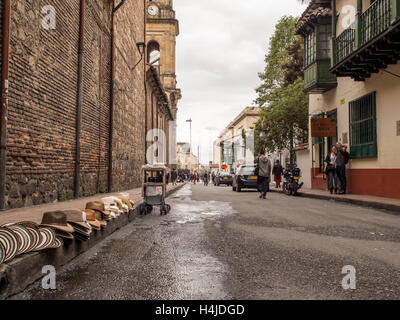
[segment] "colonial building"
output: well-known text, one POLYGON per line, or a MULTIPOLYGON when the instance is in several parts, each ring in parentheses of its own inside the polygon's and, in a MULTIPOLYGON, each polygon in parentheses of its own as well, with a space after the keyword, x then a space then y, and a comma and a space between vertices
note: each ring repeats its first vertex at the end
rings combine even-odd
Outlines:
POLYGON ((190 150, 190 144, 185 142, 179 142, 178 141, 176 150, 177 154, 177 166, 179 170, 183 170, 191 172, 198 171, 199 169, 199 164, 198 157, 193 154, 190 150))
POLYGON ((173 122, 177 119, 178 102, 181 98, 181 90, 177 88, 176 71, 176 38, 179 34, 179 23, 176 17, 172 0, 148 0, 146 4, 146 33, 147 55, 146 53, 147 64, 151 69, 151 73, 154 77, 157 72, 162 91, 166 94, 167 100, 162 99, 158 99, 158 102, 154 102, 154 97, 148 97, 147 101, 151 101, 152 106, 147 105, 147 118, 156 118, 156 123, 147 128, 158 128, 163 130, 165 134, 165 161, 172 167, 176 166, 176 126, 173 122), (153 116, 149 117, 150 113, 153 116))
POLYGON ((213 164, 219 164, 221 170, 231 171, 241 164, 245 163, 246 159, 252 162, 253 156, 253 152, 247 152, 254 148, 254 136, 253 139, 251 133, 255 127, 256 122, 259 120, 261 108, 257 107, 247 107, 236 117, 235 117, 221 133, 216 141, 214 141, 213 148, 213 164), (252 144, 252 146, 246 144, 252 144))
POLYGON ((173 0, 147 0, 147 24, 146 28, 147 54, 148 63, 158 68, 161 81, 168 95, 173 118, 176 119, 177 113, 177 106, 178 102, 181 98, 181 91, 177 88, 176 71, 176 38, 179 34, 179 23, 176 17, 175 11, 173 9, 173 0))
POLYGON ((321 118, 329 118, 328 122, 324 122, 332 127, 328 134, 319 134, 310 129, 310 173, 313 188, 325 189, 324 160, 331 146, 338 140, 349 146, 352 159, 348 168, 348 191, 352 193, 399 198, 400 194, 400 106, 400 0, 312 0, 299 22, 297 33, 303 36, 305 52, 304 68, 305 76, 305 91, 310 94, 310 124, 322 123, 321 118))

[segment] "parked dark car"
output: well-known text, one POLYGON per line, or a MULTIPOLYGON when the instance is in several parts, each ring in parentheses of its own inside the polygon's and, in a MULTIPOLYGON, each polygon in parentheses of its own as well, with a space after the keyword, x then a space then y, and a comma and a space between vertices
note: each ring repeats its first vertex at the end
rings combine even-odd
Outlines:
POLYGON ((243 188, 253 188, 251 189, 257 188, 257 177, 255 174, 255 168, 257 168, 253 165, 243 165, 241 166, 240 166, 233 178, 232 189, 234 191, 240 192, 243 188))
POLYGON ((223 184, 227 185, 232 186, 232 175, 230 173, 224 172, 220 172, 216 177, 216 186, 218 186, 223 184))

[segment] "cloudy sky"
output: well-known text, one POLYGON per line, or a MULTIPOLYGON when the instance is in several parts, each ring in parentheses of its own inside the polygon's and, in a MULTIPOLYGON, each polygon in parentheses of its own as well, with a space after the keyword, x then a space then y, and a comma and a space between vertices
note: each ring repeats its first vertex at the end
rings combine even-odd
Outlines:
POLYGON ((260 83, 257 73, 264 70, 264 59, 270 37, 278 20, 284 15, 300 16, 305 7, 295 0, 175 0, 174 5, 180 24, 180 34, 177 40, 177 75, 178 85, 182 90, 183 97, 179 105, 177 142, 190 142, 189 124, 185 122, 189 118, 193 119, 192 128, 192 135, 193 151, 197 151, 197 146, 200 145, 200 159, 202 163, 208 163, 212 158, 212 143, 227 124, 229 124, 244 107, 251 105, 256 96, 254 90, 260 83))

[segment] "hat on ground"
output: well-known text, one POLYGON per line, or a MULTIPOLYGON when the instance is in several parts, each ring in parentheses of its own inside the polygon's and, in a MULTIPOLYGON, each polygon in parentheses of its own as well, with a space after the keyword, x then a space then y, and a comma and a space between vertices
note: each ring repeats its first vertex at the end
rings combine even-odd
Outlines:
POLYGON ((6 255, 6 250, 1 241, 0 244, 0 265, 4 262, 6 255))
POLYGON ((38 251, 46 249, 51 247, 54 242, 55 244, 56 238, 55 230, 49 227, 39 227, 39 231, 41 235, 41 240, 37 247, 34 250, 34 251, 38 251))
POLYGON ((109 197, 102 198, 103 203, 104 201, 105 207, 105 208, 116 214, 116 216, 120 216, 119 215, 124 213, 124 212, 121 200, 118 199, 118 198, 111 196, 109 197))
POLYGON ((0 227, 0 241, 4 247, 6 252, 4 262, 8 261, 15 257, 19 249, 20 240, 18 235, 16 234, 11 230, 6 227, 0 227))
POLYGON ((68 233, 73 233, 74 229, 71 225, 67 223, 67 219, 66 214, 62 211, 51 211, 49 212, 45 212, 42 219, 41 226, 44 226, 52 228, 56 231, 58 231, 68 233))
POLYGON ((64 242, 61 237, 56 236, 55 241, 47 248, 55 249, 59 248, 63 246, 64 242))
POLYGON ((90 225, 87 221, 86 214, 86 213, 80 210, 74 209, 70 210, 66 210, 64 211, 66 214, 67 218, 67 222, 71 224, 74 227, 75 231, 83 233, 90 235, 92 227, 90 225))
POLYGON ((111 213, 111 217, 114 218, 118 217, 119 215, 123 213, 119 208, 117 205, 117 204, 114 199, 110 197, 105 197, 107 198, 103 198, 102 201, 104 204, 105 209, 111 213))
POLYGON ((118 197, 127 207, 128 205, 128 209, 131 210, 133 209, 133 207, 131 203, 128 198, 123 195, 119 195, 118 197))
POLYGON ((101 230, 101 227, 105 228, 107 226, 107 222, 103 220, 102 215, 100 212, 90 209, 87 209, 83 211, 86 213, 86 217, 88 222, 93 228, 97 230, 101 230), (99 219, 97 218, 98 216, 99 218, 99 219))
POLYGON ((10 223, 3 226, 13 231, 19 238, 19 246, 16 255, 19 255, 28 252, 32 246, 32 244, 34 241, 34 239, 30 233, 24 226, 13 223, 10 223))
POLYGON ((22 221, 24 222, 19 222, 15 224, 20 225, 24 227, 30 234, 32 238, 32 242, 30 247, 28 251, 32 251, 33 250, 38 246, 41 241, 41 235, 38 224, 34 223, 36 222, 26 221, 22 221))
POLYGON ((86 205, 86 209, 89 209, 97 211, 101 213, 102 215, 102 219, 100 220, 111 220, 111 217, 110 212, 105 209, 104 202, 102 201, 91 201, 93 202, 88 202, 86 205))
POLYGON ((71 224, 74 228, 75 232, 74 230, 73 236, 77 239, 81 241, 85 241, 89 240, 91 232, 92 232, 92 227, 88 223, 86 219, 86 213, 80 210, 72 209, 74 210, 69 210, 63 211, 66 213, 67 217, 67 222, 71 224))

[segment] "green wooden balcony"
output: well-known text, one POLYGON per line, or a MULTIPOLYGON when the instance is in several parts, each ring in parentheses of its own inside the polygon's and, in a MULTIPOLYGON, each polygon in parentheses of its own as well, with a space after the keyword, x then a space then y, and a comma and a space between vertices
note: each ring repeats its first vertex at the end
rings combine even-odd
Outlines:
POLYGON ((333 58, 331 71, 338 76, 349 76, 358 81, 363 81, 371 76, 371 73, 376 73, 385 68, 390 64, 396 64, 400 57, 400 0, 377 0, 364 12, 356 16, 356 21, 333 40, 333 58))
POLYGON ((321 59, 317 60, 313 63, 304 69, 304 91, 307 93, 323 93, 337 86, 337 81, 336 76, 329 71, 331 63, 330 58, 326 59, 321 59))

